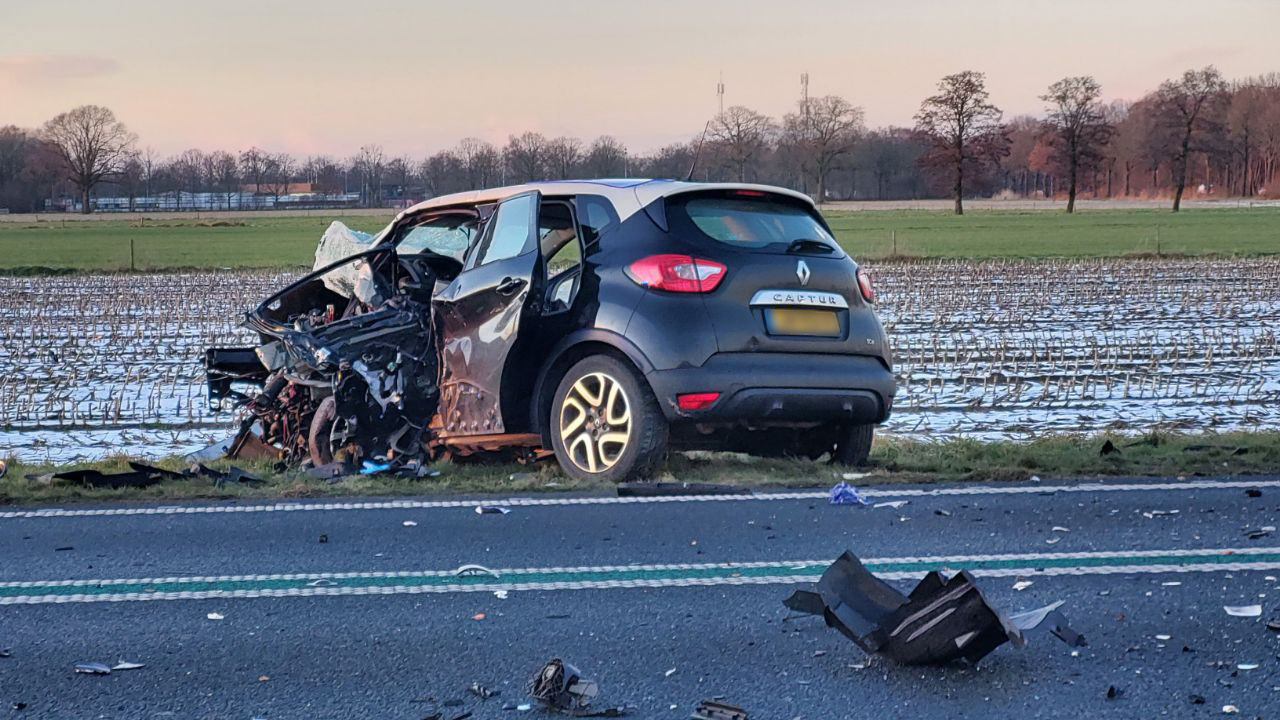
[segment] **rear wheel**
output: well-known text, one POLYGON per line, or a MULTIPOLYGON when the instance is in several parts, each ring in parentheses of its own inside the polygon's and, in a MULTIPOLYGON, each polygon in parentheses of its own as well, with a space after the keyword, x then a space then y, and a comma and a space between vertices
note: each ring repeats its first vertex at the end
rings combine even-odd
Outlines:
POLYGON ((859 425, 842 426, 838 429, 835 448, 832 454, 832 463, 854 466, 863 466, 867 464, 874 433, 874 424, 861 424, 859 425))
POLYGON ((651 391, 640 375, 628 364, 607 355, 595 355, 583 359, 569 369, 562 379, 553 398, 550 421, 553 448, 558 461, 566 474, 577 479, 610 482, 622 482, 652 477, 665 459, 668 436, 668 425, 651 391))

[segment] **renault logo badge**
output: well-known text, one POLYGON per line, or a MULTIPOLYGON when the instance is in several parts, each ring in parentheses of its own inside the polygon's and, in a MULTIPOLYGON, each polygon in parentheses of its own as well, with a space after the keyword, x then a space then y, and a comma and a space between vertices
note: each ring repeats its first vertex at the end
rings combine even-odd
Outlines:
POLYGON ((803 260, 799 260, 796 269, 796 274, 802 286, 807 285, 810 277, 810 270, 807 264, 803 260))

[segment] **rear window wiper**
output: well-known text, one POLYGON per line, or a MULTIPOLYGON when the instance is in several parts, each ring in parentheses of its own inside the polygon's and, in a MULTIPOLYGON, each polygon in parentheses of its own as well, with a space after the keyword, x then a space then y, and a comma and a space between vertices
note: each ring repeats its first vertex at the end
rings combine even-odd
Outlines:
POLYGON ((828 243, 814 239, 802 239, 793 240, 788 246, 787 253, 815 254, 832 254, 836 250, 828 243))

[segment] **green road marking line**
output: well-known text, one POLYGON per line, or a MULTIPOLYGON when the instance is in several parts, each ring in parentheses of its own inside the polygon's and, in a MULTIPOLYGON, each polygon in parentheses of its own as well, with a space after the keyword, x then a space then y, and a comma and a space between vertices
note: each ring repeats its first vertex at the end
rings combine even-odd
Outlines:
MULTIPOLYGON (((7 582, 0 585, 0 605, 127 600, 410 593, 419 592, 475 592, 499 589, 569 589, 789 583, 815 581, 827 567, 827 562, 800 561, 731 564, 628 566, 593 568, 537 568, 502 571, 503 575, 458 575, 448 572, 305 574, 80 581, 7 582)), ((1076 553, 930 558, 890 558, 866 560, 867 567, 884 578, 903 578, 935 570, 955 571, 963 568, 978 575, 1202 572, 1280 568, 1280 548, 1247 548, 1241 549, 1076 553)))

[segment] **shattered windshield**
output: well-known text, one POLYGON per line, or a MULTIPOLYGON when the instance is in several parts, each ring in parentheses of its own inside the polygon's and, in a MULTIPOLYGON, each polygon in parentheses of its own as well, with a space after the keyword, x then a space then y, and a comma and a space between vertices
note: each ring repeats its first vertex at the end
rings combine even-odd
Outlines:
POLYGON ((447 216, 434 219, 406 230, 397 244, 397 253, 401 255, 420 254, 427 251, 463 262, 475 234, 476 218, 464 216, 447 216))

